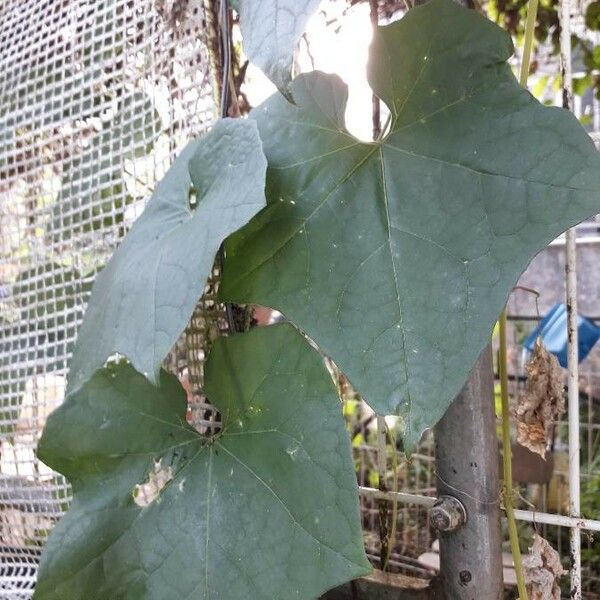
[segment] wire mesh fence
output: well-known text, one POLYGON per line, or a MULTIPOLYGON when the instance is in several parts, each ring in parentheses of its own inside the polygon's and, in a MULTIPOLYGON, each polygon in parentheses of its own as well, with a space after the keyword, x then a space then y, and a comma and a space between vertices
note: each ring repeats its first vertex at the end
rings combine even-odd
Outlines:
POLYGON ((201 0, 162 1, 146 0, 6 0, 0 4, 0 598, 30 598, 35 578, 35 568, 45 536, 70 501, 69 485, 37 460, 34 449, 47 416, 63 399, 67 361, 93 280, 141 209, 178 149, 210 124, 213 104, 203 37, 205 16, 201 0))
MULTIPOLYGON (((141 210, 176 153, 190 138, 204 131, 213 118, 213 102, 205 43, 206 15, 201 0, 6 0, 0 4, 0 599, 30 599, 38 560, 47 533, 69 504, 71 491, 65 480, 36 460, 35 447, 48 414, 63 401, 67 363, 95 274, 102 268, 141 210)), ((214 412, 199 393, 203 360, 215 330, 226 327, 211 283, 185 334, 168 359, 168 369, 178 373, 188 389, 190 419, 200 430, 218 427, 214 412)), ((582 485, 585 516, 600 518, 600 374, 598 351, 582 367, 581 441, 584 455, 582 485)), ((426 503, 399 502, 389 565, 397 572, 430 579, 436 569, 421 558, 435 549, 435 535, 429 525, 426 503)), ((430 433, 407 462, 400 447, 393 449, 398 465, 387 473, 386 487, 421 497, 435 497, 434 439, 430 433)), ((522 484, 523 507, 567 515, 566 427, 561 421, 555 428, 553 475, 547 484, 522 484)), ((378 488, 376 424, 370 412, 354 398, 344 408, 353 443, 358 483, 364 488, 378 488)), ((378 500, 373 494, 362 493, 361 508, 367 553, 375 565, 379 563, 378 500)), ((587 598, 600 597, 600 548, 590 536, 584 538, 584 591, 587 598)), ((568 557, 569 543, 566 528, 547 525, 541 529, 564 557, 568 557)), ((536 315, 519 313, 511 328, 516 349, 536 315)), ((513 392, 520 386, 520 354, 514 351, 513 392)), ((597 243, 598 227, 593 223, 585 225, 590 244, 597 243)), ((152 487, 140 489, 140 502, 147 502, 152 495, 152 487)))

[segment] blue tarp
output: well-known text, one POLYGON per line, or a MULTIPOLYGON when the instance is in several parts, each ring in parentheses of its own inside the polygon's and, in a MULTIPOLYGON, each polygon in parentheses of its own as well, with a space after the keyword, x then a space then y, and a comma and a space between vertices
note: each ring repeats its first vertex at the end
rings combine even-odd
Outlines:
MULTIPOLYGON (((540 322, 536 329, 530 334, 523 344, 527 350, 532 351, 536 338, 541 336, 545 346, 549 351, 556 355, 561 366, 567 368, 567 313, 566 304, 556 303, 540 322)), ((584 316, 578 316, 578 332, 579 362, 584 360, 600 337, 600 328, 584 316)))

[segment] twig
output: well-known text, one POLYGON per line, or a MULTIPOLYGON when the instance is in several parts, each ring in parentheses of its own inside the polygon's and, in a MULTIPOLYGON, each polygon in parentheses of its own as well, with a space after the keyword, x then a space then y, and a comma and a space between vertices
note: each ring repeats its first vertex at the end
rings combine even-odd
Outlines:
POLYGON ((302 40, 304 41, 306 49, 307 55, 311 64, 311 67, 313 71, 316 69, 314 56, 312 53, 307 33, 302 34, 302 40))
MULTIPOLYGON (((388 491, 386 479, 387 467, 387 440, 385 420, 383 416, 377 416, 377 453, 378 475, 379 480, 378 485, 379 490, 384 493, 388 491)), ((388 505, 385 499, 378 500, 378 519, 380 542, 380 567, 382 571, 386 570, 389 553, 389 547, 390 541, 389 537, 388 522, 389 517, 388 510, 388 505)))
POLYGON ((351 436, 351 440, 354 440, 355 437, 363 432, 363 431, 375 418, 375 413, 372 413, 355 425, 352 431, 351 436))
MULTIPOLYGON (((381 131, 381 109, 379 97, 372 93, 372 135, 374 140, 380 139, 381 131)), ((370 10, 370 18, 373 34, 376 35, 378 24, 378 0, 369 0, 370 10)))
POLYGON ((513 291, 518 290, 524 291, 531 294, 535 296, 535 303, 537 316, 538 320, 540 318, 539 301, 541 294, 540 292, 532 288, 520 285, 516 285, 513 287, 513 291))

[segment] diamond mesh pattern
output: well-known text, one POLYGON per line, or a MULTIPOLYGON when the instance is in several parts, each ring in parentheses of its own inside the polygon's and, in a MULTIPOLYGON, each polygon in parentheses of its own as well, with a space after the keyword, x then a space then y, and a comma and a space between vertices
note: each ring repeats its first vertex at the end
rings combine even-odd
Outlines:
MULTIPOLYGON (((191 137, 203 131, 212 119, 213 103, 204 44, 202 0, 6 0, 0 3, 0 599, 31 598, 37 562, 45 536, 70 501, 70 490, 64 479, 36 460, 34 449, 47 416, 63 399, 67 362, 95 273, 103 267, 119 241, 141 211, 157 180, 163 175, 174 155, 191 137)), ((170 362, 180 367, 177 357, 170 362)))

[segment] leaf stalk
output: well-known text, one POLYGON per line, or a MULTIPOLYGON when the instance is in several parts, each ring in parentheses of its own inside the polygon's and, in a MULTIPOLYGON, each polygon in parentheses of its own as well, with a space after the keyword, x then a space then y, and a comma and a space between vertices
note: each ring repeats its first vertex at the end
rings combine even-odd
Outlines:
POLYGON ((538 0, 529 0, 528 6, 524 40, 523 55, 521 64, 519 82, 523 87, 527 87, 528 78, 531 59, 531 54, 533 46, 535 25, 536 24, 538 7, 538 0))
POLYGON ((500 337, 499 352, 499 366, 501 395, 502 417, 503 474, 503 488, 502 493, 504 509, 507 517, 511 550, 516 574, 518 591, 520 600, 528 600, 528 596, 522 566, 521 555, 513 503, 513 486, 510 426, 507 361, 506 308, 501 312, 499 332, 500 337))

